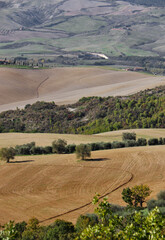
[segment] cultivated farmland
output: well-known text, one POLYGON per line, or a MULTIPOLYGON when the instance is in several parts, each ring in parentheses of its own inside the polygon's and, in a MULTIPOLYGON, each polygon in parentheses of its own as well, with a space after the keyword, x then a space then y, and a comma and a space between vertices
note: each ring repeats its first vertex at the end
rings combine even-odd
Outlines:
POLYGON ((165 180, 164 174, 165 170, 165 161, 164 163, 165 150, 165 146, 154 146, 150 147, 145 147, 110 150, 93 152, 91 161, 81 162, 77 162, 75 155, 60 155, 17 157, 11 164, 2 164, 0 170, 0 212, 1 210, 0 222, 3 223, 13 219, 17 221, 27 220, 31 217, 35 216, 46 225, 49 222, 53 222, 55 218, 48 220, 49 218, 63 214, 61 218, 75 222, 77 217, 82 213, 91 212, 93 209, 90 204, 82 208, 79 207, 90 202, 96 192, 105 195, 109 193, 109 201, 116 204, 124 204, 121 199, 121 192, 123 187, 130 186, 137 184, 148 184, 152 191, 151 197, 155 197, 158 192, 164 188, 165 180), (66 214, 65 213, 76 208, 81 209, 66 214))
POLYGON ((145 89, 165 84, 165 78, 160 76, 155 76, 133 72, 119 71, 115 71, 99 68, 79 67, 75 68, 69 67, 71 68, 60 68, 40 70, 11 69, 7 68, 0 68, 0 111, 3 111, 11 109, 16 109, 16 107, 23 107, 29 103, 33 103, 37 101, 54 101, 58 104, 66 104, 75 102, 85 96, 118 96, 129 95, 145 89))

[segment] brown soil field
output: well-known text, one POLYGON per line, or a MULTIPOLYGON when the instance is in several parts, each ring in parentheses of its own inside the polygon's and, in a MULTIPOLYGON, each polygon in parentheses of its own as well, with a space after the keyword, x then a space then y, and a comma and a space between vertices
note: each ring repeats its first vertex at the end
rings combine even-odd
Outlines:
POLYGON ((62 139, 66 140, 68 144, 75 144, 77 145, 81 143, 104 142, 122 141, 122 133, 125 132, 134 132, 137 134, 137 138, 147 138, 145 139, 153 138, 157 138, 164 137, 165 139, 165 129, 135 129, 131 130, 127 129, 129 130, 123 130, 108 132, 98 134, 90 135, 67 134, 63 134, 41 133, 0 133, 0 148, 3 147, 13 147, 17 145, 19 145, 26 144, 31 142, 35 142, 37 146, 50 146, 54 140, 62 139))
POLYGON ((114 71, 95 67, 91 68, 87 67, 67 67, 65 68, 59 68, 39 70, 12 69, 10 68, 0 68, 0 111, 11 109, 15 109, 17 107, 21 108, 29 103, 33 103, 39 100, 50 101, 54 101, 58 104, 66 104, 75 102, 85 96, 104 96, 129 95, 145 89, 165 84, 165 77, 157 76, 158 77, 140 73, 121 71, 114 71))
POLYGON ((20 221, 29 219, 34 216, 38 218, 43 224, 47 224, 53 222, 56 218, 60 218, 74 222, 80 214, 88 213, 93 211, 93 206, 89 204, 96 192, 102 195, 108 195, 109 201, 113 203, 125 205, 121 197, 122 188, 129 186, 133 186, 136 184, 148 184, 152 191, 150 198, 155 197, 160 190, 164 189, 165 183, 165 146, 153 146, 151 147, 142 147, 101 151, 93 152, 90 161, 77 161, 75 155, 57 155, 16 157, 11 163, 7 164, 2 162, 0 166, 0 222, 1 224, 10 220, 20 221))

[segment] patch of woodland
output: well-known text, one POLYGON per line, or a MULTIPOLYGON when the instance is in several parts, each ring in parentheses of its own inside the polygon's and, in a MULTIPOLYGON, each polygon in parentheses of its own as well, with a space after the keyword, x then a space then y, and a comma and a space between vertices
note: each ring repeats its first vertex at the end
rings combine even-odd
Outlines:
POLYGON ((99 97, 83 97, 76 104, 58 106, 53 102, 48 103, 46 102, 37 102, 31 105, 30 104, 26 105, 24 109, 11 110, 0 113, 0 132, 26 132, 57 133, 67 133, 92 134, 109 131, 124 129, 149 128, 165 128, 165 86, 153 88, 129 96, 121 97, 109 97, 105 98, 99 97))

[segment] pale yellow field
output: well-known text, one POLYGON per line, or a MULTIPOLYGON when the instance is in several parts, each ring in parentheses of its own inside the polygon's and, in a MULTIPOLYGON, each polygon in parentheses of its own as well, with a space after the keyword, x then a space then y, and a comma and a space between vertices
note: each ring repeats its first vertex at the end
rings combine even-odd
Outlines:
POLYGON ((71 67, 69 68, 60 68, 40 70, 8 69, 10 68, 0 68, 0 112, 10 109, 16 109, 16 107, 22 108, 27 104, 36 102, 37 100, 42 101, 54 101, 58 104, 66 104, 78 101, 81 97, 88 96, 115 96, 132 94, 145 89, 165 84, 165 77, 157 76, 153 76, 141 73, 121 71, 114 71, 106 69, 94 67, 93 68, 81 67, 71 67))
POLYGON ((7 147, 24 144, 29 143, 33 141, 35 142, 37 146, 50 146, 54 140, 56 140, 60 138, 66 140, 68 144, 72 144, 73 143, 77 145, 81 143, 103 142, 121 141, 122 139, 122 133, 125 132, 134 132, 137 134, 137 138, 139 138, 143 137, 147 139, 157 137, 155 138, 165 137, 165 129, 136 129, 132 130, 126 130, 107 132, 99 134, 93 135, 85 135, 63 134, 59 134, 37 133, 0 133, 0 147, 7 147))
POLYGON ((3 163, 0 166, 0 222, 1 224, 12 219, 18 221, 27 220, 35 215, 44 225, 53 222, 56 218, 60 218, 75 222, 77 218, 80 214, 88 213, 93 211, 93 207, 90 205, 83 207, 82 206, 90 202, 97 191, 102 195, 108 195, 110 202, 124 205, 121 196, 122 188, 139 184, 148 184, 152 191, 151 198, 156 196, 157 193, 165 187, 165 146, 155 146, 151 147, 144 147, 110 150, 92 152, 91 161, 81 162, 77 162, 75 155, 60 155, 34 156, 18 157, 9 164, 3 163), (69 210, 70 213, 66 214, 69 210), (75 208, 81 208, 78 210, 75 208))

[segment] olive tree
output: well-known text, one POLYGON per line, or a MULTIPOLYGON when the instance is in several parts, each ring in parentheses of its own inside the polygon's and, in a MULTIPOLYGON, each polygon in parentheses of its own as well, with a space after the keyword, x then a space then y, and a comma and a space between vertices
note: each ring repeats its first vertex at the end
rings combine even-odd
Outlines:
POLYGON ((55 153, 61 154, 66 152, 66 150, 67 142, 63 139, 59 139, 52 142, 52 152, 55 153))
POLYGON ((14 159, 15 155, 15 149, 11 147, 9 148, 4 148, 0 149, 0 157, 3 161, 4 160, 8 163, 9 163, 10 159, 14 159))
POLYGON ((78 159, 81 158, 81 160, 85 160, 86 158, 91 156, 91 149, 89 145, 85 144, 79 144, 81 145, 77 145, 76 148, 76 155, 78 159))

